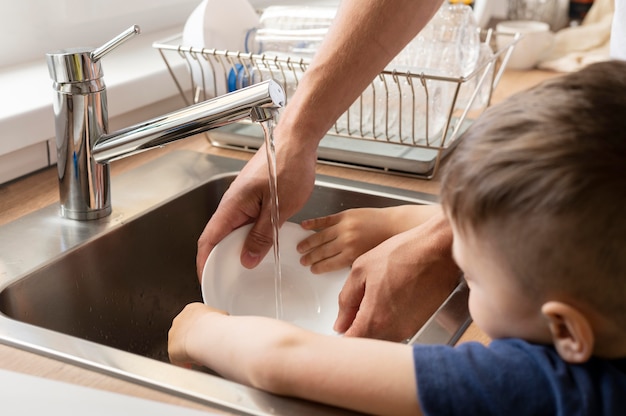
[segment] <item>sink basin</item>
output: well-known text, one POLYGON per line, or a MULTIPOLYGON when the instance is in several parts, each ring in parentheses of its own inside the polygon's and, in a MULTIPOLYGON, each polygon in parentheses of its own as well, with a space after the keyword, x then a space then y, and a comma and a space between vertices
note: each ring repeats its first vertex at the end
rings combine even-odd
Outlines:
MULTIPOLYGON (((189 151, 175 151, 113 179, 113 215, 99 221, 80 222, 59 218, 56 206, 50 206, 0 228, 0 342, 54 357, 161 389, 224 409, 245 414, 347 414, 346 411, 299 400, 279 397, 227 381, 208 371, 187 370, 167 364, 167 332, 173 318, 188 302, 201 301, 201 293, 195 271, 196 241, 243 162, 189 151)), ((419 204, 432 203, 436 200, 430 195, 328 177, 318 177, 314 192, 308 204, 291 221, 297 221, 355 207, 380 207, 411 203, 419 204)), ((464 288, 459 287, 413 340, 427 342, 453 342, 469 321, 464 288), (457 324, 451 331, 448 317, 445 326, 436 324, 440 313, 452 313, 457 324)))

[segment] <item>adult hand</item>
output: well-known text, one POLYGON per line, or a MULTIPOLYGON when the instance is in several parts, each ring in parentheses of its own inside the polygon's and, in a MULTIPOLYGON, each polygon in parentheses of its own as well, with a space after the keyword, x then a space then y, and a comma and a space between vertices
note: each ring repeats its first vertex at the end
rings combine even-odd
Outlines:
MULTIPOLYGON (((249 161, 225 193, 216 211, 208 223, 199 239, 196 261, 198 277, 201 277, 204 265, 210 252, 224 237, 237 228, 248 223, 255 222, 245 241, 241 255, 241 265, 252 269, 260 262, 270 249, 273 243, 273 233, 270 214, 271 200, 269 189, 269 175, 264 145, 249 161)), ((279 216, 281 224, 301 208, 309 197, 314 186, 316 158, 316 152, 276 144, 276 152, 279 202, 279 216)))
POLYGON ((460 270, 453 261, 451 253, 452 235, 448 224, 441 214, 419 226, 392 237, 358 258, 354 263, 350 274, 339 296, 339 314, 334 326, 335 330, 348 336, 366 337, 400 341, 407 339, 414 335, 451 292, 459 282, 460 270))
MULTIPOLYGON (((332 26, 285 109, 275 132, 278 186, 282 222, 303 206, 313 189, 317 145, 324 135, 338 118, 397 54, 426 25, 443 0, 418 1, 396 0, 391 7, 387 2, 344 0, 341 4, 332 26)), ((270 219, 268 176, 264 152, 262 148, 246 166, 224 196, 216 212, 207 225, 199 240, 196 262, 199 277, 209 252, 219 241, 236 228, 247 223, 256 222, 245 241, 241 256, 241 263, 247 267, 255 267, 271 247, 272 238, 270 219)))

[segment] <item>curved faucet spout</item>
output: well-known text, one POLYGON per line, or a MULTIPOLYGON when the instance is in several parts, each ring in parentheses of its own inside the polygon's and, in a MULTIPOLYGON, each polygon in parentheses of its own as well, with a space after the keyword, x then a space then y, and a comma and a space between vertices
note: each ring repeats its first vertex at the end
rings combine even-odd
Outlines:
POLYGON ((188 107, 100 137, 92 147, 92 156, 97 163, 105 163, 155 147, 161 146, 174 141, 232 123, 252 116, 259 111, 255 109, 279 108, 284 105, 285 97, 280 85, 272 80, 268 80, 188 107))
POLYGON ((54 82, 55 94, 54 104, 61 214, 68 219, 87 220, 101 218, 111 213, 110 190, 110 171, 108 162, 237 121, 247 117, 257 120, 258 114, 274 114, 269 110, 284 106, 285 95, 279 83, 270 80, 185 108, 109 134, 106 92, 100 58, 139 32, 139 27, 133 26, 99 49, 79 48, 67 49, 47 54, 48 69, 54 82))

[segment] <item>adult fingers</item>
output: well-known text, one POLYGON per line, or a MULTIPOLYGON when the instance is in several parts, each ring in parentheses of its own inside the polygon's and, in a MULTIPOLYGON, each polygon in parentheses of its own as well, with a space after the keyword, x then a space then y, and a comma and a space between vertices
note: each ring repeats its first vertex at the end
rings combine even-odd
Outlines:
POLYGON ((339 333, 345 333, 351 326, 359 310, 361 303, 361 301, 365 293, 365 282, 362 278, 359 273, 355 273, 354 269, 353 269, 347 279, 338 297, 339 309, 338 316, 334 325, 334 330, 339 333))

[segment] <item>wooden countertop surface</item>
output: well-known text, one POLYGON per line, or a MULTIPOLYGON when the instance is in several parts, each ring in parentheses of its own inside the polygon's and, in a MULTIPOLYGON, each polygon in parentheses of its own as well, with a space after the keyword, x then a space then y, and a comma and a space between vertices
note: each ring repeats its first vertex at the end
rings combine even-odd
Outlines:
MULTIPOLYGON (((49 358, 0 344, 0 368, 129 395, 204 410, 217 411, 210 407, 166 393, 49 358)), ((10 222, 22 216, 59 201, 56 167, 52 167, 0 186, 0 225, 10 222)), ((322 174, 434 194, 438 193, 440 180, 436 177, 429 181, 325 165, 318 165, 317 173, 322 174)), ((112 174, 116 175, 147 162, 175 149, 187 149, 240 159, 249 159, 250 153, 215 148, 210 145, 203 134, 171 144, 164 148, 150 151, 112 163, 112 174)), ((494 93, 493 100, 494 104, 516 92, 523 90, 557 74, 543 71, 506 71, 494 93)), ((461 338, 461 342, 472 340, 488 342, 488 338, 477 328, 472 325, 461 338)))

